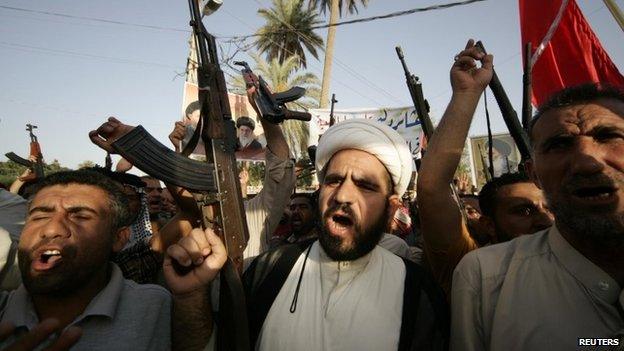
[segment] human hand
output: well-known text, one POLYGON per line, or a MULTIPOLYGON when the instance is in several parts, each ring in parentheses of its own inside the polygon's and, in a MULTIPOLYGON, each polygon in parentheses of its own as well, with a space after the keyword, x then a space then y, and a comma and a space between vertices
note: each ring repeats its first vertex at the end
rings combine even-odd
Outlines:
POLYGON ((124 158, 121 158, 116 165, 115 171, 124 173, 130 170, 133 166, 133 164, 129 161, 124 158))
POLYGON ((455 56, 455 61, 450 70, 451 84, 454 93, 474 93, 481 94, 491 80, 493 73, 493 56, 484 54, 479 48, 475 46, 474 40, 470 39, 467 43, 464 50, 455 56), (475 60, 481 61, 481 67, 477 67, 475 60))
POLYGON ((135 127, 126 125, 121 122, 114 117, 109 117, 107 122, 103 123, 99 128, 90 132, 89 136, 92 142, 103 149, 111 153, 115 153, 114 149, 112 148, 112 144, 118 139, 129 132, 135 127))
POLYGON ((459 194, 471 194, 472 185, 468 175, 467 173, 461 173, 458 178, 457 187, 459 194))
POLYGON ((209 283, 214 280, 216 276, 224 265, 227 259, 227 253, 224 245, 220 238, 216 235, 212 229, 208 229, 204 230, 195 228, 186 236, 179 240, 177 244, 170 245, 166 252, 163 265, 163 270, 166 281, 171 291, 175 295, 183 295, 205 287, 209 283), (192 269, 188 273, 182 274, 176 271, 173 265, 174 261, 181 266, 192 269))
POLYGON ((169 139, 173 145, 175 149, 176 152, 179 152, 181 143, 185 136, 186 132, 186 125, 181 121, 176 121, 174 127, 172 131, 169 135, 169 139))
MULTIPOLYGON (((53 319, 46 319, 38 324, 27 333, 23 335, 10 345, 6 346, 2 351, 22 351, 39 349, 40 345, 47 340, 53 334, 60 330, 60 321, 53 319)), ((80 328, 76 327, 69 327, 57 338, 48 346, 43 350, 48 351, 55 351, 68 350, 80 339, 82 332, 80 328)), ((4 341, 14 333, 15 328, 11 323, 4 322, 0 324, 0 341, 4 341)))

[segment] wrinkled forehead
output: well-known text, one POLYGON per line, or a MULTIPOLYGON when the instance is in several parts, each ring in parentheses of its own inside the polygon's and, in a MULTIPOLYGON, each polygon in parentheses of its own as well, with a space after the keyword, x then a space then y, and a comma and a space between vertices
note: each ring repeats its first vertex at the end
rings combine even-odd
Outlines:
POLYGON ((598 99, 596 100, 555 108, 543 113, 533 126, 531 136, 532 140, 538 142, 542 139, 560 133, 567 132, 575 134, 585 132, 599 126, 624 126, 624 102, 614 99, 598 99))
POLYGON ((95 186, 80 184, 68 184, 64 185, 55 185, 43 188, 38 192, 34 196, 29 203, 29 209, 40 206, 54 208, 56 207, 63 208, 75 206, 86 206, 95 209, 100 209, 104 210, 108 207, 109 197, 107 193, 101 189, 95 186))

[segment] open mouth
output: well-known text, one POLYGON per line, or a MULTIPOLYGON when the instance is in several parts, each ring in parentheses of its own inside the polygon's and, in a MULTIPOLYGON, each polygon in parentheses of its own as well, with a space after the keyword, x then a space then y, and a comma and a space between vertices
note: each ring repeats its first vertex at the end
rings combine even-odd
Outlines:
POLYGON ((48 249, 41 252, 33 262, 32 265, 33 269, 37 271, 46 271, 51 269, 55 267, 62 262, 62 258, 61 251, 57 249, 48 249))
POLYGON ((589 187, 580 188, 572 192, 574 196, 585 201, 600 202, 614 200, 617 189, 611 186, 595 186, 589 187))
POLYGON ((353 225, 353 221, 350 217, 343 215, 336 214, 331 217, 331 218, 333 222, 339 226, 344 227, 349 227, 353 225))

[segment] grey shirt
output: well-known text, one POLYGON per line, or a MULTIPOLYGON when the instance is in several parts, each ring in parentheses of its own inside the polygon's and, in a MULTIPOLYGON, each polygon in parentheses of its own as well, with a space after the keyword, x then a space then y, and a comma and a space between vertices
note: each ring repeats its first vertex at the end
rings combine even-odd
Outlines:
MULTIPOLYGON (((112 264, 111 279, 104 289, 94 297, 83 313, 74 320, 69 326, 79 326, 82 330, 82 336, 71 350, 169 350, 171 346, 170 330, 171 320, 171 296, 163 287, 148 284, 142 285, 137 284, 132 281, 124 279, 120 270, 116 265, 112 264)), ((18 335, 32 329, 39 321, 32 302, 28 293, 22 284, 18 289, 9 293, 0 293, 1 322, 10 322, 16 326, 18 335)), ((1 349, 15 340, 15 335, 0 344, 1 349)))
POLYGON ((578 346, 578 338, 619 338, 624 332, 624 321, 618 311, 618 305, 624 305, 624 293, 618 283, 605 272, 574 249, 554 227, 531 235, 522 236, 507 243, 490 246, 470 252, 461 261, 454 272, 452 290, 451 350, 502 350, 506 351, 523 350, 588 350, 578 346))

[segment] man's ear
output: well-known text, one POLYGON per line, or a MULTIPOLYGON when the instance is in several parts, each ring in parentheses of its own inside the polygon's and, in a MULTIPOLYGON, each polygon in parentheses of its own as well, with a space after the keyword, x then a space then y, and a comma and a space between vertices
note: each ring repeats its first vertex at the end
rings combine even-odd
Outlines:
POLYGON ((542 189, 541 185, 535 171, 535 165, 533 159, 530 159, 525 161, 525 171, 528 176, 531 180, 538 188, 542 189))
POLYGON ((114 240, 112 250, 116 253, 122 250, 128 242, 129 241, 131 232, 130 227, 126 226, 120 228, 116 231, 114 240))

